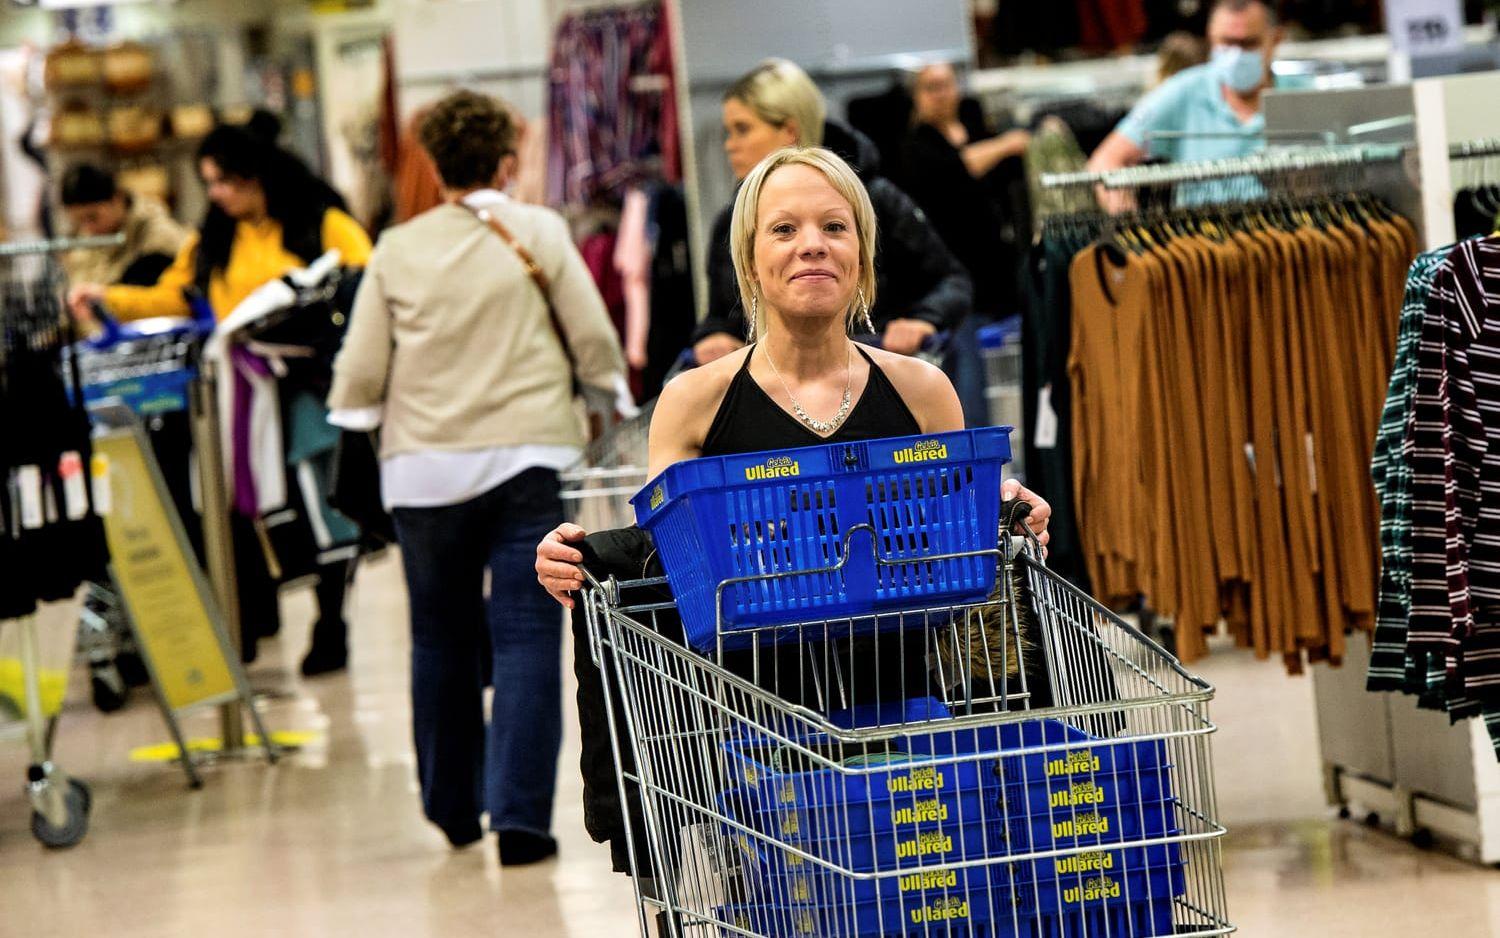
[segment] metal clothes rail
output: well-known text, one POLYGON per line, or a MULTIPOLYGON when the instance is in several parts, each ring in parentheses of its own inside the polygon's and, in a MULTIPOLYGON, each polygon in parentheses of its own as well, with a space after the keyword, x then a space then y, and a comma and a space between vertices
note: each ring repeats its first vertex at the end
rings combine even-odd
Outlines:
POLYGON ((96 249, 114 247, 124 243, 125 239, 124 234, 117 234, 108 235, 38 240, 0 243, 0 257, 9 257, 44 254, 52 254, 81 249, 96 249))
POLYGON ((1199 162, 1128 167, 1117 170, 1043 174, 1039 182, 1043 189, 1095 186, 1111 189, 1126 189, 1235 178, 1249 176, 1254 177, 1400 161, 1407 149, 1400 145, 1344 145, 1276 150, 1245 157, 1199 162))
POLYGON ((1491 157, 1500 155, 1500 137, 1474 139, 1450 145, 1449 152, 1450 159, 1456 160, 1491 157))

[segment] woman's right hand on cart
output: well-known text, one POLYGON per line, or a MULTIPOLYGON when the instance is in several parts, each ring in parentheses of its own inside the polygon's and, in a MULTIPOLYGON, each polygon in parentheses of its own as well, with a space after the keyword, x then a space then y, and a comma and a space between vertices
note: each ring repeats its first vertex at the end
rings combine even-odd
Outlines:
POLYGON ((582 553, 570 544, 582 541, 586 536, 585 530, 575 524, 564 523, 548 533, 538 545, 535 567, 538 581, 557 602, 567 609, 574 609, 576 600, 570 594, 582 587, 584 580, 583 572, 579 566, 583 559, 582 553))

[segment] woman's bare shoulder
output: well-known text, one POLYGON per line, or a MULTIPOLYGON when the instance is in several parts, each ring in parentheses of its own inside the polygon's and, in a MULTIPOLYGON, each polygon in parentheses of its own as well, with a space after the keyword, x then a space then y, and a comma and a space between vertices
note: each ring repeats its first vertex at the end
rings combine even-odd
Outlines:
POLYGON ((875 363, 880 367, 903 398, 908 398, 909 392, 916 394, 929 393, 951 383, 941 369, 922 359, 871 347, 866 349, 875 363))
POLYGON ((921 359, 871 347, 868 351, 874 362, 884 373, 897 393, 915 416, 923 432, 941 432, 964 428, 962 413, 956 392, 949 377, 938 367, 921 359))
POLYGON ((665 385, 658 399, 653 416, 653 425, 665 420, 687 431, 695 430, 705 435, 720 404, 749 353, 749 349, 741 349, 707 364, 684 371, 665 385))

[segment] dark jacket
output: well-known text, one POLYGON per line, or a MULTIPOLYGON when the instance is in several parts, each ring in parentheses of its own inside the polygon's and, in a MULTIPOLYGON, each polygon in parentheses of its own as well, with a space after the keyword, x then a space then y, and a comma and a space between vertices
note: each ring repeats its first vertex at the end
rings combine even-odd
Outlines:
MULTIPOLYGON (((898 179, 973 279, 975 310, 986 318, 998 318, 1017 311, 1021 256, 1030 236, 1026 222, 1030 212, 1026 204, 1024 166, 1020 159, 1007 159, 982 178, 973 178, 963 161, 961 149, 954 146, 941 131, 931 125, 920 124, 911 129, 904 142, 898 179)), ((960 117, 972 144, 993 137, 977 107, 961 109, 960 117)))
MULTIPOLYGON (((879 156, 872 142, 857 131, 831 121, 825 125, 825 146, 847 159, 868 189, 877 220, 877 298, 870 315, 880 331, 893 319, 910 318, 928 321, 942 331, 955 327, 973 308, 973 291, 968 273, 950 252, 916 203, 880 172, 879 156)), ((730 249, 731 204, 720 213, 712 230, 707 265, 709 284, 709 310, 693 337, 694 343, 709 335, 722 332, 744 339, 746 324, 730 249)))

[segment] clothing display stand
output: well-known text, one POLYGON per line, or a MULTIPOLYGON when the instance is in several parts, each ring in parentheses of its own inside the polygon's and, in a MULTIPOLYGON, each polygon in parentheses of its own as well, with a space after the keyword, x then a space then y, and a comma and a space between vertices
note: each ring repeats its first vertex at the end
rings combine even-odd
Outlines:
MULTIPOLYGON (((225 563, 228 552, 227 497, 221 484, 212 484, 213 475, 203 475, 205 546, 216 591, 203 574, 138 416, 117 399, 104 398, 89 405, 95 448, 108 468, 106 483, 113 507, 104 520, 113 552, 112 573, 154 690, 191 787, 200 788, 199 764, 249 755, 253 751, 275 764, 279 754, 253 702, 253 694, 241 663, 235 631, 225 624, 234 621, 233 590, 232 559, 225 563), (223 745, 211 753, 193 753, 182 730, 180 715, 211 706, 219 709, 223 745), (247 714, 259 739, 249 750, 242 725, 247 714)), ((218 469, 220 461, 215 438, 195 440, 205 473, 218 469)))
MULTIPOLYGON (((1500 93, 1500 75, 1425 80, 1413 86, 1268 96, 1268 130, 1277 134, 1330 129, 1339 143, 1325 147, 1278 149, 1245 158, 1207 163, 1136 167, 1104 173, 1072 173, 1043 176, 1043 187, 1096 186, 1108 189, 1131 189, 1272 173, 1296 174, 1302 170, 1359 165, 1363 188, 1378 195, 1417 224, 1424 247, 1431 248, 1454 241, 1452 161, 1500 153, 1500 120, 1479 105, 1500 93), (1381 143, 1357 142, 1370 138, 1358 132, 1372 127, 1386 135, 1381 143), (1330 113, 1348 123, 1341 129, 1330 113)), ((1312 668, 1327 798, 1345 817, 1356 815, 1420 842, 1440 841, 1460 854, 1487 863, 1500 863, 1500 765, 1481 721, 1452 727, 1445 714, 1418 709, 1414 698, 1368 692, 1365 687, 1370 645, 1367 636, 1350 638, 1342 667, 1312 668)))
MULTIPOLYGON (((1345 816, 1359 816, 1422 843, 1437 840, 1463 856, 1489 864, 1500 863, 1500 768, 1481 720, 1451 725, 1445 714, 1417 708, 1415 698, 1393 693, 1370 693, 1365 687, 1370 641, 1351 639, 1343 667, 1312 669, 1327 798, 1345 816)), ((1427 250, 1454 242, 1454 160, 1499 152, 1500 118, 1492 103, 1500 93, 1500 72, 1420 80, 1410 85, 1268 95, 1265 108, 1267 130, 1334 130, 1341 140, 1383 140, 1406 147, 1401 172, 1384 177, 1377 193, 1416 223, 1427 250)))

